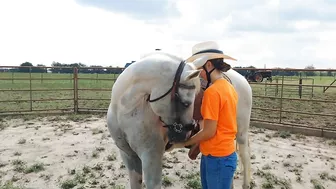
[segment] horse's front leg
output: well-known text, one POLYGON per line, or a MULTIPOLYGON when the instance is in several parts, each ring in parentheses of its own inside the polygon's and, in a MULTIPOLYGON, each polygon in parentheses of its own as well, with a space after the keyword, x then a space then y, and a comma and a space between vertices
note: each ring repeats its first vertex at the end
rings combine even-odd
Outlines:
POLYGON ((134 155, 129 155, 124 152, 125 151, 120 150, 121 157, 127 169, 128 169, 130 181, 130 185, 131 189, 141 189, 142 187, 142 166, 140 158, 134 153, 134 155))
POLYGON ((146 186, 147 189, 161 189, 162 181, 161 182, 162 174, 162 161, 164 150, 164 146, 163 141, 159 140, 153 140, 151 144, 155 144, 141 154, 141 158, 142 162, 143 174, 144 182, 146 186))

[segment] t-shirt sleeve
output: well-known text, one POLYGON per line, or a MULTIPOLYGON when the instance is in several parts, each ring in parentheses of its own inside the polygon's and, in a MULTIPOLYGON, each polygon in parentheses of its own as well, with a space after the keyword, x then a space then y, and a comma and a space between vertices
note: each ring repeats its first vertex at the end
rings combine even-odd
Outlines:
POLYGON ((210 91, 206 91, 204 94, 201 107, 201 111, 203 119, 215 120, 217 121, 218 119, 220 107, 220 97, 216 92, 210 91))

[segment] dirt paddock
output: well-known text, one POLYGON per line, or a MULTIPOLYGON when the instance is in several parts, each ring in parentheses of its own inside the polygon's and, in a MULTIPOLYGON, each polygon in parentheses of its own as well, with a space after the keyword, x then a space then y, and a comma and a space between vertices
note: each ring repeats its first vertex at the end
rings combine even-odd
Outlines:
MULTIPOLYGON (((127 171, 120 158, 116 147, 113 141, 109 136, 104 117, 98 116, 81 115, 79 116, 55 116, 27 119, 23 118, 7 119, 0 120, 0 188, 12 189, 17 188, 52 189, 89 188, 113 189, 129 188, 127 171)), ((276 188, 291 188, 296 189, 321 188, 332 189, 336 188, 336 141, 315 137, 306 137, 302 135, 296 135, 285 132, 279 132, 255 128, 251 128, 250 137, 253 187, 267 189, 276 188)), ((164 188, 180 189, 185 188, 201 188, 199 177, 199 159, 193 161, 188 159, 186 149, 179 149, 165 154, 164 158, 163 183, 164 188)), ((238 169, 234 182, 235 188, 241 188, 242 178, 238 169)))

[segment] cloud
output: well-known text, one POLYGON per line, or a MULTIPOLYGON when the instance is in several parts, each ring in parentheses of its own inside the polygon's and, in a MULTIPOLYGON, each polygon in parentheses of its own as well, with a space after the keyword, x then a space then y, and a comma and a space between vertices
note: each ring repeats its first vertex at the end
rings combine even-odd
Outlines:
POLYGON ((52 0, 47 2, 43 0, 26 1, 25 0, 0 1, 0 22, 3 28, 0 32, 0 65, 18 65, 23 62, 30 61, 35 65, 40 64, 50 65, 53 60, 66 63, 81 62, 89 65, 118 66, 123 66, 128 62, 136 60, 143 54, 156 48, 160 48, 185 58, 191 55, 191 47, 196 43, 207 40, 213 40, 218 41, 224 52, 236 58, 238 62, 232 62, 233 66, 247 66, 252 65, 259 67, 286 67, 302 68, 311 64, 319 68, 336 68, 336 55, 333 51, 336 41, 336 2, 329 0, 325 1, 313 0, 294 0, 290 1, 270 0, 240 1, 204 0, 172 0, 152 1, 136 0, 124 1, 52 0))
POLYGON ((13 1, 0 3, 0 23, 3 23, 3 29, 0 35, 0 65, 18 65, 23 62, 30 61, 35 65, 40 64, 50 65, 53 61, 57 61, 66 63, 81 62, 86 64, 124 66, 126 62, 136 60, 141 54, 149 51, 155 48, 160 44, 168 43, 169 38, 156 29, 158 28, 154 25, 145 24, 144 21, 132 19, 124 15, 120 14, 102 11, 100 9, 89 7, 83 7, 73 2, 67 0, 53 1, 36 0, 32 2, 20 1, 20 6, 17 6, 18 2, 13 1))
POLYGON ((278 16, 282 19, 287 21, 296 20, 316 20, 331 21, 335 21, 336 13, 336 2, 332 0, 326 0, 322 1, 318 0, 309 0, 305 1, 301 0, 296 0, 292 1, 284 1, 284 3, 279 4, 279 9, 282 13, 278 16))
POLYGON ((336 16, 335 14, 336 2, 323 2, 315 0, 301 1, 303 0, 283 1, 276 0, 262 1, 220 1, 207 1, 195 0, 195 7, 188 8, 194 10, 187 13, 188 7, 190 6, 189 1, 180 1, 180 11, 186 13, 178 20, 173 20, 171 28, 180 28, 173 31, 174 39, 189 40, 195 42, 206 40, 214 40, 219 41, 225 51, 240 60, 236 63, 244 66, 251 65, 262 67, 266 64, 267 67, 285 67, 304 68, 306 65, 313 64, 317 67, 323 68, 336 67, 332 60, 336 60, 336 55, 331 52, 332 44, 336 39, 336 16), (308 11, 311 15, 305 17, 301 12, 308 11), (324 9, 327 16, 322 16, 324 9), (328 38, 322 37, 328 34, 328 38), (295 10, 299 11, 295 15, 295 10))
POLYGON ((143 0, 129 0, 125 1, 109 0, 98 0, 94 1, 90 0, 77 0, 75 1, 82 5, 97 7, 102 9, 116 13, 128 15, 135 19, 140 19, 145 20, 150 22, 161 21, 167 18, 179 16, 179 12, 175 11, 175 4, 168 0, 153 1, 143 0))

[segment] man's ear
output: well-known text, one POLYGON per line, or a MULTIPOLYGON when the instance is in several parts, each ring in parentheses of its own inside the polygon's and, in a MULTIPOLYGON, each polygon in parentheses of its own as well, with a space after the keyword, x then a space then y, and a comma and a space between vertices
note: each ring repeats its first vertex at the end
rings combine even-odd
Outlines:
POLYGON ((213 64, 208 60, 207 60, 204 65, 208 70, 210 68, 207 68, 213 64))
POLYGON ((197 77, 199 77, 199 76, 201 72, 201 70, 193 70, 191 71, 187 71, 188 74, 186 78, 186 81, 193 79, 197 77))

